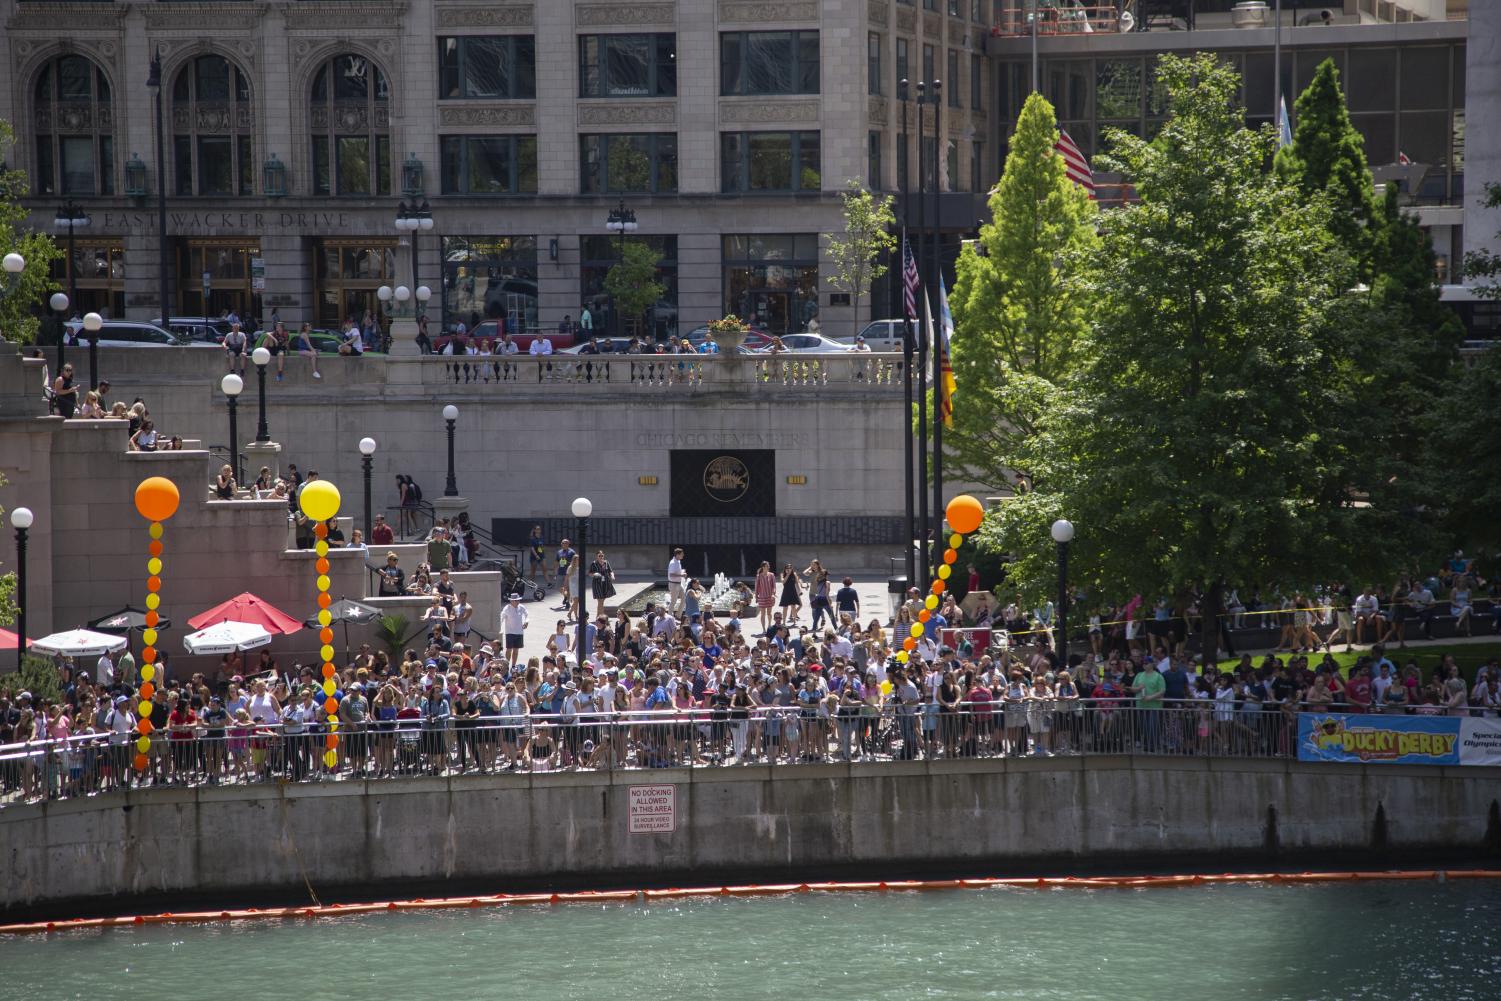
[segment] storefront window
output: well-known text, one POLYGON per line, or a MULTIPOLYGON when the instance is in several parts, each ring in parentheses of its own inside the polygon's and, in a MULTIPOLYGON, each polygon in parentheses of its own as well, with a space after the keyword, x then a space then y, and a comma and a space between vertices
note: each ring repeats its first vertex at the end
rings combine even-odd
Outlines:
MULTIPOLYGON (((624 335, 651 337, 660 340, 677 335, 678 268, 676 236, 627 236, 628 242, 650 246, 659 256, 656 278, 666 289, 660 299, 640 317, 624 317, 624 335)), ((580 294, 581 302, 589 306, 597 335, 612 330, 609 297, 604 291, 604 282, 609 269, 619 261, 620 241, 615 236, 583 236, 581 243, 581 267, 580 294)), ((577 320, 577 311, 568 311, 577 320)))
POLYGON ((724 311, 736 315, 773 335, 816 329, 818 314, 818 234, 771 235, 724 235, 722 242, 724 311))
POLYGON ((503 321, 505 332, 518 333, 535 329, 537 325, 537 254, 535 237, 443 237, 442 324, 446 331, 462 321, 471 330, 486 320, 503 321))
POLYGON ((108 319, 124 317, 124 288, 123 241, 111 239, 77 239, 75 243, 71 266, 64 241, 57 241, 65 254, 51 262, 50 277, 64 290, 76 285, 77 301, 70 305, 69 315, 81 316, 88 312, 97 312, 108 319))
POLYGON ((317 288, 316 324, 322 329, 337 330, 346 317, 360 324, 366 312, 376 313, 378 306, 376 291, 381 284, 394 284, 396 273, 396 241, 364 240, 323 240, 317 246, 315 252, 317 288))

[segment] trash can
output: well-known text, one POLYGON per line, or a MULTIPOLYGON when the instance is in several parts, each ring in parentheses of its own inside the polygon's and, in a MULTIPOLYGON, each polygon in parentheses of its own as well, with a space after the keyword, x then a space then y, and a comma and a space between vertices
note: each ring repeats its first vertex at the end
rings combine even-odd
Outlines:
POLYGON ((895 622, 897 613, 904 601, 908 586, 908 580, 905 575, 893 576, 888 579, 888 613, 891 621, 895 622))

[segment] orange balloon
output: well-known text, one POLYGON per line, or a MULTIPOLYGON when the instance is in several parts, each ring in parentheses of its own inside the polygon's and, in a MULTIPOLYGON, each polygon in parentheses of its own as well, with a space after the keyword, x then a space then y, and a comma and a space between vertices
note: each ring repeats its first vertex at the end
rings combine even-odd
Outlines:
POLYGON ((154 685, 149 682, 143 682, 140 687, 139 692, 140 697, 144 699, 150 699, 155 691, 154 685))
POLYGON ((146 585, 148 592, 158 592, 161 587, 161 580, 159 576, 153 575, 148 577, 146 585))
POLYGON ((320 574, 328 574, 330 567, 329 561, 325 558, 319 558, 315 564, 316 571, 320 574))
POLYGON ((932 582, 931 589, 934 594, 942 594, 946 589, 946 585, 944 581, 940 579, 937 579, 932 582))
POLYGON ((136 771, 144 771, 148 765, 148 759, 146 755, 137 753, 133 759, 133 765, 136 771))
POLYGON ((960 494, 949 501, 945 512, 948 523, 957 533, 968 534, 979 528, 983 520, 984 508, 979 500, 969 494, 960 494))
POLYGON ((943 557, 944 563, 949 564, 955 563, 957 559, 957 554, 956 550, 950 548, 945 550, 943 557))
POLYGON ((919 611, 918 616, 918 621, 924 623, 928 622, 931 617, 931 612, 925 608, 919 611))
POLYGON ((153 663, 156 659, 156 651, 154 647, 148 646, 143 648, 142 653, 142 660, 146 663, 153 663))
POLYGON ((142 718, 138 721, 137 730, 142 735, 148 735, 153 732, 155 728, 149 718, 142 718))
POLYGON ((917 644, 917 640, 910 636, 903 640, 903 649, 909 651, 914 650, 917 644))
POLYGON ((333 640, 333 630, 329 627, 325 626, 320 629, 319 637, 322 644, 331 644, 333 640))
POLYGON ((333 734, 329 734, 325 736, 325 747, 332 750, 337 748, 339 741, 338 735, 333 734))
POLYGON ((154 610, 150 610, 145 615, 145 622, 147 626, 155 627, 159 621, 159 614, 154 610))
POLYGON ((179 490, 172 481, 164 477, 157 476, 145 479, 136 487, 134 501, 138 513, 149 521, 156 522, 166 521, 172 517, 178 508, 180 500, 179 490))
POLYGON ((334 698, 330 697, 325 700, 323 705, 325 712, 331 716, 336 714, 338 709, 338 702, 334 698))
POLYGON ((332 678, 335 674, 335 666, 331 663, 323 663, 321 670, 322 676, 326 678, 332 678))
POLYGON ((163 546, 160 540, 152 540, 148 545, 148 553, 154 557, 160 557, 163 551, 163 546))
POLYGON ((326 592, 318 593, 317 602, 320 608, 328 608, 332 602, 330 595, 326 592))
POLYGON ((327 526, 325 522, 320 521, 315 524, 314 534, 319 538, 323 538, 327 536, 328 530, 327 526))

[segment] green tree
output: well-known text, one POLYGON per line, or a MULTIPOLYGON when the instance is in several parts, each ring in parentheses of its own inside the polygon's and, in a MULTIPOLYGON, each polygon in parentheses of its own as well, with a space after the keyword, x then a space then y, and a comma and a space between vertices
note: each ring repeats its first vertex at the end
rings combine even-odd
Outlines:
POLYGON ((24 269, 16 278, 0 272, 0 335, 2 339, 27 344, 35 342, 40 324, 33 310, 56 286, 50 277, 50 264, 62 255, 47 234, 22 230, 28 212, 18 202, 29 193, 28 179, 23 171, 5 168, 13 141, 13 130, 7 122, 0 120, 0 254, 20 253, 26 261, 24 269))
POLYGON ((1158 80, 1167 94, 1169 119, 1151 142, 1112 129, 1106 168, 1120 170, 1135 187, 1141 201, 1101 216, 1101 250, 1085 272, 1094 324, 1080 347, 1084 365, 1041 416, 1025 457, 1036 473, 1033 490, 1001 506, 984 531, 987 546, 1017 556, 1012 572, 1027 594, 1045 593, 1054 568, 1048 521, 1066 515, 1077 524, 1073 582, 1109 596, 1202 594, 1205 662, 1217 657, 1216 621, 1228 582, 1313 579, 1339 562, 1329 540, 1351 539, 1355 506, 1344 484, 1350 435, 1342 430, 1350 402, 1342 395, 1343 333, 1328 321, 1331 307, 1352 284, 1346 256, 1330 234, 1330 210, 1322 198, 1309 202, 1264 168, 1276 142, 1272 129, 1246 130, 1237 74, 1208 54, 1189 59, 1162 57, 1158 80))
MULTIPOLYGON (((1477 292, 1485 298, 1494 299, 1501 299, 1501 255, 1491 253, 1487 247, 1467 254, 1464 263, 1464 274, 1467 279, 1481 279, 1476 285, 1477 292)), ((1501 207, 1501 184, 1493 183, 1485 184, 1485 194, 1482 204, 1487 208, 1493 209, 1501 207)))
POLYGON ((1434 479, 1442 493, 1448 529, 1468 547, 1484 548, 1494 552, 1501 544, 1501 520, 1496 517, 1501 508, 1501 438, 1486 426, 1496 400, 1501 400, 1501 349, 1493 348, 1482 353, 1463 371, 1452 391, 1443 395, 1436 411, 1435 453, 1442 457, 1444 471, 1434 479))
POLYGON ((604 290, 612 299, 619 316, 623 319, 639 317, 649 307, 658 301, 667 289, 656 277, 660 255, 646 243, 631 241, 624 244, 620 261, 611 266, 605 277, 604 290))
MULTIPOLYGON (((18 610, 15 603, 17 581, 15 572, 11 571, 0 576, 0 623, 9 625, 15 622, 18 610)), ((4 475, 0 473, 0 486, 4 486, 7 481, 4 475)), ((0 507, 0 516, 5 515, 5 510, 0 507)), ((0 523, 8 524, 8 520, 0 523)))
POLYGON ((1039 94, 1032 94, 1021 111, 1001 177, 988 201, 992 221, 982 226, 977 244, 966 244, 959 257, 951 307, 955 321, 953 356, 956 383, 964 390, 963 405, 956 408, 953 428, 945 434, 945 458, 960 474, 994 489, 1015 481, 1018 437, 1030 434, 1055 385, 1077 367, 1076 345, 1087 328, 1089 293, 1078 278, 1098 246, 1096 206, 1081 187, 1067 178, 1064 161, 1053 151, 1059 135, 1052 106, 1039 94))
POLYGON ((840 195, 844 230, 841 236, 831 236, 826 252, 833 268, 825 279, 829 285, 850 295, 852 308, 852 335, 861 328, 860 307, 872 284, 889 270, 879 261, 895 247, 896 240, 891 230, 895 222, 892 196, 873 194, 855 180, 849 180, 847 189, 840 195))
POLYGON ((1275 158, 1276 173, 1308 197, 1319 195, 1330 199, 1333 228, 1342 245, 1360 265, 1360 276, 1368 278, 1372 236, 1377 217, 1372 180, 1360 133, 1352 126, 1339 80, 1339 71, 1332 59, 1326 59, 1317 67, 1313 80, 1295 102, 1297 122, 1292 144, 1277 151, 1275 158))

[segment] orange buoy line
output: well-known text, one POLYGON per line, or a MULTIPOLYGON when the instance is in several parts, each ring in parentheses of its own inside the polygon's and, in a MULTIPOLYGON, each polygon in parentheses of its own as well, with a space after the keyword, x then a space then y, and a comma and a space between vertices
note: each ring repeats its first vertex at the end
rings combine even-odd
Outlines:
POLYGON ((1355 881, 1501 879, 1501 870, 1473 869, 1469 870, 1409 870, 1338 872, 1190 874, 1107 877, 1048 877, 866 882, 829 882, 556 893, 509 894, 276 908, 177 912, 106 918, 84 918, 0 925, 0 935, 31 934, 163 924, 187 924, 225 921, 311 919, 396 911, 613 902, 658 901, 702 897, 743 897, 785 895, 794 893, 899 892, 1007 887, 1021 889, 1144 889, 1238 883, 1290 884, 1355 881))

